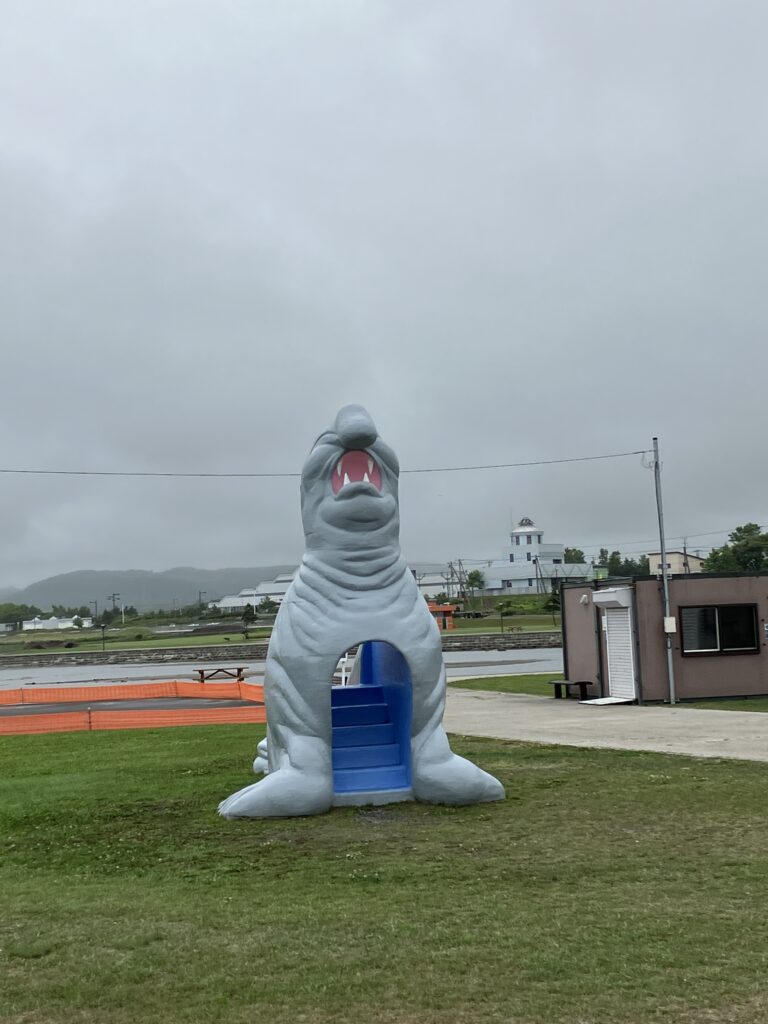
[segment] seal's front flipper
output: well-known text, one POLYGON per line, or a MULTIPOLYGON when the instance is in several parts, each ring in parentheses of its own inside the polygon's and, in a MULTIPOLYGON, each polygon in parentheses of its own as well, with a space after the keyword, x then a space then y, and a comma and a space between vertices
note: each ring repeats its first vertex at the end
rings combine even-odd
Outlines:
POLYGON ((252 769, 255 774, 267 774, 269 770, 268 765, 268 742, 266 737, 257 744, 257 755, 253 762, 252 769))
POLYGON ((245 818, 307 816, 326 812, 331 808, 333 797, 331 777, 326 778, 315 773, 304 772, 292 767, 285 767, 269 774, 262 780, 238 791, 220 803, 218 810, 221 816, 228 819, 245 818))

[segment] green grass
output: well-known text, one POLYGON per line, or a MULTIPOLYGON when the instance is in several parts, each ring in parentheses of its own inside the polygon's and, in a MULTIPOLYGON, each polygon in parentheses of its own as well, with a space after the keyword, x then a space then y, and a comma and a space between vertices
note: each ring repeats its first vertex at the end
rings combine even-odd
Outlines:
POLYGON ((565 678, 561 672, 551 674, 532 674, 486 677, 449 681, 448 685, 454 688, 491 691, 507 693, 553 696, 553 688, 550 684, 550 680, 561 679, 565 678))
POLYGON ((753 698, 728 698, 708 700, 687 701, 680 703, 679 707, 690 707, 700 709, 707 709, 723 711, 735 711, 768 712, 768 697, 755 697, 753 698))
MULTIPOLYGON (((551 614, 516 614, 512 616, 504 616, 504 632, 511 630, 525 632, 536 631, 561 631, 559 617, 554 625, 551 614)), ((472 633, 497 633, 501 631, 501 622, 498 616, 488 616, 482 619, 457 619, 455 629, 450 632, 472 633)))
POLYGON ((757 764, 459 739, 454 747, 503 779, 509 796, 503 804, 454 809, 408 804, 376 809, 341 809, 312 820, 224 822, 214 814, 217 801, 245 782, 258 731, 252 727, 234 726, 9 738, 0 745, 0 1021, 19 1024, 231 1024, 365 1021, 374 1024, 662 1024, 754 1024, 768 1015, 764 952, 768 946, 768 767, 757 764))
MULTIPOLYGON (((107 652, 122 650, 153 649, 218 646, 262 641, 270 636, 271 628, 249 628, 249 641, 244 641, 242 626, 211 635, 196 635, 183 634, 172 636, 156 636, 143 629, 127 629, 117 634, 107 633, 105 645, 107 652), (135 640, 136 633, 144 633, 145 639, 135 640)), ((8 639, 0 640, 0 654, 22 654, 39 655, 49 653, 57 653, 102 651, 102 641, 100 632, 91 631, 81 632, 54 633, 42 632, 33 639, 18 640, 8 639), (35 648, 34 643, 45 643, 52 640, 60 641, 59 645, 52 647, 35 648), (75 646, 71 648, 63 647, 66 642, 73 642, 75 646)))

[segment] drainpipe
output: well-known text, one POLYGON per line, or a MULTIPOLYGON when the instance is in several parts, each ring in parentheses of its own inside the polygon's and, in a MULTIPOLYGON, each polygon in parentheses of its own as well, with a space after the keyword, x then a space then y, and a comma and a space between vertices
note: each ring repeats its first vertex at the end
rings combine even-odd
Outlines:
MULTIPOLYGON (((601 612, 599 607, 592 603, 595 628, 595 635, 597 662, 597 674, 600 697, 606 697, 605 687, 604 689, 603 668, 602 643, 601 639, 602 625, 601 612)), ((599 589, 597 581, 592 581, 592 587, 593 593, 599 589)))
POLYGON ((667 621, 670 617, 669 583, 668 579, 663 514, 658 438, 654 436, 653 441, 654 463, 654 473, 661 553, 664 614, 664 629, 667 653, 667 657, 669 692, 669 703, 673 706, 676 702, 676 694, 671 633, 666 630, 667 621))

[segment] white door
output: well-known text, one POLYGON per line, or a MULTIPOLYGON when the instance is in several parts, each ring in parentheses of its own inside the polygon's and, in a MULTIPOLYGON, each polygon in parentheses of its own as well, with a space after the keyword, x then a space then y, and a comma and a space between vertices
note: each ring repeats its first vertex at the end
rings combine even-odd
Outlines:
POLYGON ((636 696, 634 666, 634 650, 630 607, 625 607, 604 607, 609 693, 611 697, 634 700, 636 696))

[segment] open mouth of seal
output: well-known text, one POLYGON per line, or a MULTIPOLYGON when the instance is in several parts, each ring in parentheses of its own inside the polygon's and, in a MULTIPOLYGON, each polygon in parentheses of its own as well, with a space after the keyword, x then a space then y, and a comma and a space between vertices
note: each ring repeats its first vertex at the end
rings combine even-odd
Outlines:
POLYGON ((366 452, 361 450, 350 450, 345 452, 335 465, 332 471, 332 492, 337 495, 348 486, 359 483, 371 484, 377 491, 381 491, 381 471, 374 458, 366 452))

